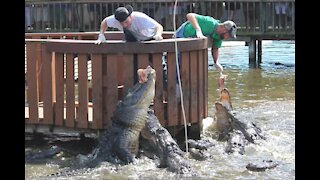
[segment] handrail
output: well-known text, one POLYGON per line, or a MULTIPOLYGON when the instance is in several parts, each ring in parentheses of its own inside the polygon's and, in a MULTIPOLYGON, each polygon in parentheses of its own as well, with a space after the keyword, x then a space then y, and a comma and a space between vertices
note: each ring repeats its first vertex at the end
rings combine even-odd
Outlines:
MULTIPOLYGON (((164 39, 161 41, 147 41, 139 43, 133 42, 126 42, 122 40, 108 40, 104 43, 97 45, 95 44, 95 40, 81 40, 59 39, 25 39, 25 42, 48 43, 47 48, 48 51, 52 52, 52 51, 64 53, 99 53, 103 54, 108 53, 155 53, 170 52, 174 52, 174 39, 164 39), (61 46, 62 42, 64 46, 61 46)), ((200 39, 190 38, 180 38, 177 40, 180 51, 189 51, 207 48, 207 38, 200 39)))

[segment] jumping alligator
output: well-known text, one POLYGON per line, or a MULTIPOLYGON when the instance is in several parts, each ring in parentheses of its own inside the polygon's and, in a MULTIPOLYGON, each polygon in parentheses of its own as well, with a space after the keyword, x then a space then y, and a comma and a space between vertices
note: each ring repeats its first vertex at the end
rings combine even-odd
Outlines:
MULTIPOLYGON (((111 128, 107 129, 104 134, 99 141, 99 145, 98 146, 93 154, 94 160, 99 162, 107 160, 107 161, 111 161, 114 157, 110 157, 110 155, 114 155, 121 160, 124 164, 132 163, 138 152, 139 144, 139 138, 141 130, 145 127, 147 120, 147 116, 149 107, 154 99, 155 91, 155 82, 156 74, 155 70, 148 66, 144 71, 147 78, 144 78, 137 83, 135 85, 127 94, 122 101, 119 102, 113 114, 112 120, 112 124, 111 128)), ((138 74, 142 71, 138 70, 138 74)))
POLYGON ((63 176, 72 174, 80 169, 90 169, 96 167, 102 162, 106 161, 110 162, 123 164, 134 163, 134 160, 138 153, 140 132, 145 127, 147 120, 148 110, 155 96, 155 83, 156 73, 154 69, 149 66, 145 69, 139 69, 137 73, 144 75, 139 79, 139 83, 136 83, 133 88, 129 90, 123 100, 118 103, 112 117, 112 125, 105 130, 103 134, 99 137, 97 146, 89 155, 78 155, 78 163, 74 169, 61 172, 50 175, 51 176, 63 176))
MULTIPOLYGON (((238 120, 230 110, 230 105, 228 105, 227 101, 225 100, 221 101, 215 103, 216 110, 215 117, 219 134, 218 141, 227 141, 226 152, 230 153, 236 151, 243 155, 244 151, 244 147, 248 142, 253 143, 260 139, 265 139, 265 135, 264 135, 259 127, 257 127, 255 123, 249 121, 245 122, 238 120)), ((221 91, 227 92, 229 91, 225 88, 221 91)), ((230 93, 222 93, 226 95, 230 93)))
MULTIPOLYGON (((231 96, 227 88, 225 88, 224 81, 227 76, 221 75, 218 81, 219 90, 220 96, 219 101, 215 102, 215 106, 216 110, 215 114, 215 118, 217 122, 217 128, 219 133, 218 140, 221 141, 227 141, 227 146, 226 144, 225 152, 229 154, 234 152, 238 152, 239 154, 243 155, 245 151, 245 145, 249 143, 256 143, 257 140, 262 139, 266 139, 260 128, 256 126, 253 122, 248 121, 244 122, 237 119, 232 111, 231 96)), ((270 169, 275 167, 279 164, 277 162, 270 160, 264 160, 261 162, 251 163, 247 164, 246 168, 251 171, 265 171, 266 169, 270 169)))
POLYGON ((138 71, 139 81, 127 94, 122 101, 119 102, 112 116, 112 126, 106 129, 103 134, 99 139, 99 144, 88 156, 80 155, 79 165, 75 169, 77 170, 69 170, 49 175, 54 177, 68 175, 79 174, 78 169, 85 169, 81 172, 85 172, 99 165, 101 162, 106 161, 113 163, 123 164, 134 163, 135 157, 138 156, 140 140, 144 138, 155 151, 156 156, 160 159, 159 167, 165 167, 170 171, 187 176, 194 176, 197 174, 191 167, 187 159, 185 152, 181 150, 168 131, 163 127, 161 125, 158 119, 149 107, 154 99, 155 91, 155 79, 156 71, 149 66, 145 69, 139 69, 138 71))
POLYGON ((96 167, 99 163, 104 161, 124 163, 124 164, 133 163, 134 159, 138 152, 140 131, 144 128, 147 120, 147 112, 150 105, 153 100, 155 93, 155 78, 156 74, 155 70, 148 66, 144 71, 147 75, 147 79, 142 83, 136 83, 134 87, 129 91, 122 101, 118 103, 112 117, 112 126, 106 129, 103 135, 99 137, 99 142, 98 146, 94 149, 92 153, 87 156, 87 160, 84 160, 83 164, 87 167, 96 167))
POLYGON ((215 117, 217 124, 217 128, 219 133, 218 140, 221 141, 227 141, 227 145, 225 150, 227 153, 238 152, 241 154, 244 154, 245 146, 248 142, 253 143, 260 139, 265 139, 265 137, 262 133, 261 129, 252 122, 246 121, 248 122, 243 122, 236 118, 232 111, 231 96, 227 88, 225 88, 224 81, 226 77, 225 76, 221 76, 218 81, 219 89, 220 96, 219 101, 215 102, 215 109, 216 107, 215 117))

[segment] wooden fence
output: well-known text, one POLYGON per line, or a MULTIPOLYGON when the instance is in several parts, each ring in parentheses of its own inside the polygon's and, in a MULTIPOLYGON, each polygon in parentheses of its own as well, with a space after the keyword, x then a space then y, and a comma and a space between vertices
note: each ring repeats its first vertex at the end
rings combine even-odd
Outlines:
MULTIPOLYGON (((183 121, 180 102, 176 95, 177 79, 174 42, 170 33, 164 33, 165 40, 159 41, 125 43, 122 39, 122 33, 114 32, 106 32, 107 43, 99 45, 93 43, 97 39, 98 33, 25 33, 26 53, 26 106, 25 125, 33 131, 39 131, 39 127, 48 127, 48 131, 53 132, 58 128, 87 132, 95 132, 111 125, 111 117, 118 102, 136 82, 136 70, 151 65, 156 71, 156 89, 154 101, 151 107, 153 108, 162 125, 175 132, 183 128, 183 121), (167 67, 164 72, 163 61, 166 61, 167 67), (163 74, 167 74, 167 79, 163 74), (167 80, 166 87, 164 81, 167 80)), ((180 73, 181 77, 185 111, 187 123, 191 126, 199 126, 203 118, 207 117, 208 111, 208 78, 208 50, 207 39, 182 38, 177 40, 179 51, 181 55, 180 73)))
MULTIPOLYGON (((113 14, 116 8, 128 4, 132 5, 135 11, 143 12, 150 16, 163 25, 165 31, 173 31, 173 13, 174 1, 170 0, 127 0, 123 1, 109 0, 61 0, 57 1, 47 0, 25 0, 25 32, 88 32, 99 31, 101 21, 106 17, 113 14)), ((236 23, 238 28, 237 33, 238 37, 256 36, 275 39, 280 38, 294 37, 295 31, 295 0, 200 0, 179 0, 177 4, 176 15, 176 29, 186 20, 186 14, 190 12, 211 16, 222 21, 232 19, 236 23), (233 10, 231 7, 237 7, 233 10)))

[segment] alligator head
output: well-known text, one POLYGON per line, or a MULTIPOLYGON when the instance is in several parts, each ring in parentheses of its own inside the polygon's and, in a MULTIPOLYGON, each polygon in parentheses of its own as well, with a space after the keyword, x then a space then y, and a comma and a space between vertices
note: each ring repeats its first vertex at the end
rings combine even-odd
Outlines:
POLYGON ((155 95, 155 85, 156 71, 150 66, 149 66, 145 69, 139 69, 137 72, 140 80, 139 81, 133 88, 129 90, 127 94, 120 104, 123 106, 131 106, 147 108, 149 107, 155 95))
POLYGON ((237 130, 234 130, 230 132, 229 136, 230 136, 227 142, 226 150, 224 150, 228 153, 238 152, 238 153, 243 155, 245 151, 245 142, 246 144, 245 138, 241 131, 237 130))
POLYGON ((215 105, 216 110, 215 115, 214 117, 217 123, 217 128, 219 133, 219 137, 218 140, 220 141, 224 141, 228 138, 227 136, 231 129, 231 121, 229 113, 226 107, 220 102, 216 102, 215 105))
POLYGON ((227 88, 223 88, 220 92, 220 100, 219 100, 222 104, 228 111, 232 111, 231 95, 230 94, 227 88))

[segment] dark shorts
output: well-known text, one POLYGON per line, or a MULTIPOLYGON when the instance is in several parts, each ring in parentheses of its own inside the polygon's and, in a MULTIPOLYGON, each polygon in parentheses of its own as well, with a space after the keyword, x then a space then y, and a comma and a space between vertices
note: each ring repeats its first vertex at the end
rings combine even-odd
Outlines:
POLYGON ((127 42, 136 42, 137 40, 130 31, 124 28, 123 31, 124 31, 125 39, 127 42))
POLYGON ((184 28, 187 23, 188 22, 184 22, 176 31, 175 36, 176 34, 176 38, 183 38, 184 36, 183 32, 184 34, 184 28))
MULTIPOLYGON (((133 36, 132 32, 124 28, 123 29, 125 37, 125 41, 128 42, 137 42, 138 41, 134 35, 133 36)), ((149 41, 154 39, 152 38, 148 39, 143 41, 149 41)))

